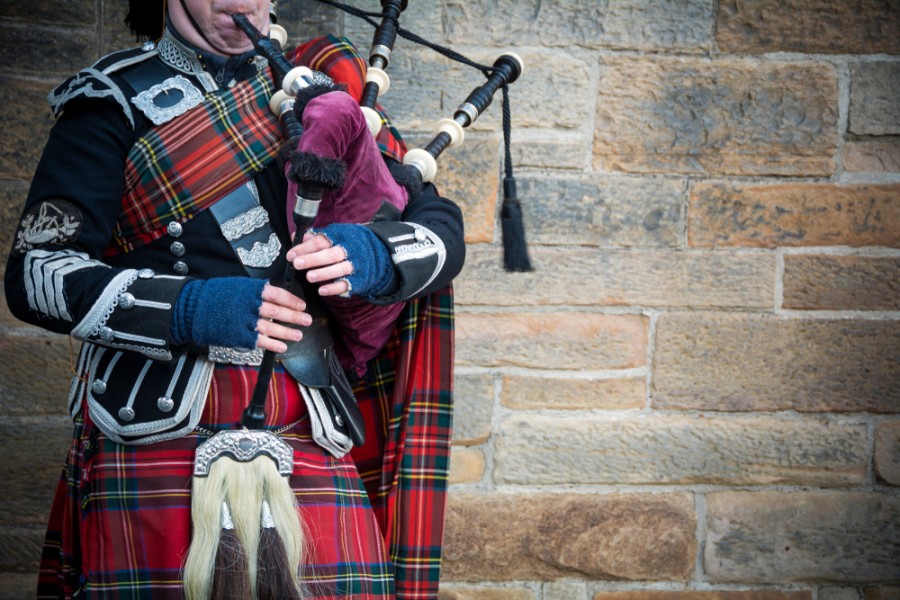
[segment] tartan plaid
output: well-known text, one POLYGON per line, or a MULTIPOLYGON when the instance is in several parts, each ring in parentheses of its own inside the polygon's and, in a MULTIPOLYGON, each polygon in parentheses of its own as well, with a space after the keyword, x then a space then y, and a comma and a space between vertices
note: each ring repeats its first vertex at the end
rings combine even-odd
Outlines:
MULTIPOLYGON (((311 544, 303 579, 314 599, 436 599, 451 435, 453 340, 452 293, 449 289, 410 303, 386 350, 370 365, 370 374, 355 391, 366 418, 368 443, 339 461, 313 443, 306 419, 280 435, 294 448, 295 466, 291 481, 311 544)), ((180 569, 190 541, 190 490, 195 448, 208 437, 197 432, 181 438, 144 446, 122 446, 109 441, 84 414, 76 418, 74 438, 52 507, 39 578, 38 598, 71 598, 79 592, 87 597, 181 599, 180 569)), ((251 367, 217 366, 200 425, 210 429, 230 428, 238 419, 252 394, 257 372, 251 367)), ((278 428, 303 418, 305 409, 294 380, 278 366, 267 397, 268 428, 278 428)))
MULTIPOLYGON (((139 139, 130 151, 126 161, 124 194, 111 245, 106 250, 107 256, 128 252, 162 237, 169 221, 188 219, 238 187, 272 163, 280 148, 282 138, 280 124, 267 105, 273 91, 269 69, 256 77, 227 90, 210 93, 201 105, 174 120, 153 129, 139 139)), ((312 40, 286 55, 292 64, 305 65, 328 74, 336 82, 345 84, 349 93, 359 102, 365 82, 365 63, 348 40, 328 36, 312 40)), ((382 152, 400 161, 406 149, 399 134, 379 108, 384 126, 376 139, 382 152)))

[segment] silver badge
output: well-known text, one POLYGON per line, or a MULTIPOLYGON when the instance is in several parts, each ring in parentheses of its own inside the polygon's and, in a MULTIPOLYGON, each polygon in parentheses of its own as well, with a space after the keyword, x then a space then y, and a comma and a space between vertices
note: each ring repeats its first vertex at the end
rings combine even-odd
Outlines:
POLYGON ((133 104, 138 108, 156 125, 161 125, 183 114, 200 104, 203 100, 203 94, 190 81, 180 75, 176 75, 142 92, 132 99, 133 104), (173 91, 179 91, 182 96, 180 100, 170 106, 163 106, 159 101, 161 96, 167 95, 173 91))

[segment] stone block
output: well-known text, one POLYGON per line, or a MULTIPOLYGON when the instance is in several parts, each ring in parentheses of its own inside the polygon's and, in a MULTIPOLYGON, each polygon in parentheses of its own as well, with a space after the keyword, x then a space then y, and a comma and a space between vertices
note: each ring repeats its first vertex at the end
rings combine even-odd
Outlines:
POLYGON ((743 185, 720 182, 704 182, 693 185, 688 212, 688 244, 693 247, 731 247, 742 246, 757 247, 830 246, 835 245, 900 247, 900 205, 897 201, 900 184, 872 184, 846 185, 807 183, 776 185, 743 185))
POLYGON ((765 417, 733 419, 693 417, 619 417, 597 416, 561 417, 527 414, 515 414, 503 420, 495 441, 494 478, 498 484, 533 485, 623 484, 628 485, 679 484, 844 486, 865 484, 868 459, 866 427, 862 424, 840 426, 816 419, 782 419, 765 417))
POLYGON ((646 364, 647 332, 648 322, 645 317, 630 315, 610 315, 579 313, 457 313, 456 322, 457 347, 456 360, 459 365, 476 365, 485 367, 516 366, 546 369, 587 370, 632 368, 646 364))
POLYGON ((707 494, 707 535, 703 560, 707 577, 711 582, 760 583, 772 584, 817 581, 838 581, 850 583, 895 582, 900 576, 900 496, 870 492, 741 492, 727 491, 707 494))
POLYGON ((886 138, 848 141, 844 144, 842 156, 842 164, 844 171, 855 173, 863 172, 874 173, 895 173, 900 172, 900 138, 886 138))
POLYGON ((529 243, 541 244, 590 245, 609 247, 677 247, 680 242, 682 226, 681 208, 684 185, 680 179, 650 179, 616 178, 592 175, 563 175, 557 174, 519 177, 519 196, 526 205, 529 243))
POLYGON ((470 445, 479 444, 487 440, 490 433, 494 400, 494 384, 492 376, 480 374, 462 374, 456 373, 454 383, 453 444, 470 445))
MULTIPOLYGON (((516 168, 527 167, 554 169, 572 169, 587 170, 591 164, 590 147, 590 138, 583 132, 565 132, 558 130, 523 129, 515 131, 511 146, 513 162, 516 168)), ((533 200, 519 194, 520 200, 529 203, 533 200)))
POLYGON ((504 375, 502 379, 501 402, 505 407, 518 410, 621 410, 642 408, 646 401, 646 379, 642 377, 614 378, 560 377, 545 377, 510 375, 504 375))
POLYGON ((774 307, 775 256, 754 254, 605 250, 585 248, 562 248, 531 246, 529 252, 535 271, 527 273, 505 273, 499 249, 471 245, 461 276, 454 283, 458 305, 545 306, 549 305, 592 306, 688 307, 725 307, 770 308, 774 307))
POLYGON ((543 584, 542 588, 543 596, 543 600, 583 600, 587 598, 587 586, 582 582, 567 580, 563 581, 557 581, 543 584))
MULTIPOLYGON (((17 180, 30 180, 48 138, 50 129, 54 121, 46 96, 53 85, 14 77, 0 76, 0 119, 4 124, 0 149, 0 177, 17 180)), ((24 205, 24 197, 21 182, 5 183, 3 200, 17 201, 18 210, 12 207, 4 208, 4 214, 8 210, 16 214, 24 205)), ((4 253, 8 250, 8 246, 4 246, 4 253)), ((17 225, 18 214, 14 217, 17 225)))
MULTIPOLYGON (((433 3, 423 2, 409 2, 399 18, 400 26, 427 39, 432 42, 445 44, 447 41, 444 36, 442 24, 442 10, 433 3)), ((372 43, 374 32, 374 28, 363 20, 351 15, 344 15, 343 20, 343 35, 351 40, 364 56, 368 56, 372 43)), ((394 45, 393 56, 399 56, 408 52, 412 48, 420 48, 412 43, 398 36, 394 45)), ((350 0, 343 3, 361 10, 369 11, 377 10, 372 8, 370 0, 350 0)), ((392 63, 387 71, 391 75, 392 63)), ((303 6, 304 11, 308 10, 308 6, 303 6)), ((289 7, 292 3, 286 3, 289 7)))
MULTIPOLYGON (((466 136, 465 144, 456 148, 452 148, 441 155, 434 183, 442 196, 451 199, 458 204, 463 213, 465 233, 466 243, 491 243, 495 237, 495 225, 498 216, 497 199, 499 194, 500 176, 499 158, 500 154, 500 138, 495 134, 476 133, 466 136)), ((409 147, 423 147, 431 140, 431 136, 416 135, 409 138, 414 141, 409 147)))
POLYGON ((784 259, 783 307, 793 309, 826 310, 878 310, 893 311, 900 310, 900 257, 828 256, 786 255, 784 259))
POLYGON ((695 534, 696 520, 691 496, 687 494, 616 494, 606 495, 532 493, 528 494, 451 494, 448 501, 441 577, 447 582, 547 581, 570 577, 593 580, 688 581, 692 574, 697 550, 695 534))
POLYGON ((658 321, 651 388, 651 402, 655 408, 724 411, 763 411, 794 410, 802 412, 858 412, 895 413, 900 403, 900 334, 900 322, 891 320, 824 319, 788 318, 757 314, 670 313, 662 315, 658 321))
POLYGON ((608 56, 601 58, 594 143, 594 168, 601 171, 730 175, 828 176, 835 171, 834 158, 838 137, 838 88, 836 71, 830 64, 810 62, 752 61, 737 58, 707 59, 696 58, 608 56))
MULTIPOLYGON (((594 110, 595 95, 585 92, 585 86, 596 79, 593 65, 562 50, 523 50, 516 50, 526 66, 523 76, 509 87, 513 132, 526 128, 544 128, 558 130, 582 129, 594 110), (559 64, 566 64, 566 69, 560 69, 559 64)), ((454 63, 428 49, 412 49, 408 52, 397 53, 390 65, 391 90, 381 102, 403 133, 411 131, 431 132, 439 119, 452 116, 452 112, 461 104, 472 90, 484 82, 484 77, 477 70, 454 63)), ((499 93, 488 109, 467 129, 499 132, 502 128, 501 99, 499 93)), ((496 58, 495 51, 480 50, 466 53, 475 61, 490 65, 496 58)))
POLYGON ((483 479, 485 472, 486 460, 483 452, 477 449, 454 447, 452 450, 450 466, 449 479, 449 484, 463 484, 478 483, 483 479))
POLYGON ((439 593, 438 600, 537 600, 533 592, 527 588, 517 587, 471 587, 449 584, 445 585, 442 582, 439 593))
MULTIPOLYGON (((13 571, 37 573, 42 550, 44 537, 46 529, 46 525, 39 527, 5 527, 0 530, 0 569, 7 571, 13 571)), ((29 599, 35 597, 31 595, 29 599)))
POLYGON ((22 180, 10 179, 8 180, 0 180, 0 247, 3 253, 4 260, 0 262, 0 275, 5 274, 7 252, 12 248, 16 230, 20 221, 29 186, 29 182, 22 180))
POLYGON ((15 0, 0 0, 0 12, 4 17, 36 23, 55 26, 70 25, 92 26, 96 23, 97 15, 97 3, 93 0, 46 0, 36 3, 25 3, 15 0))
MULTIPOLYGON (((897 84, 900 79, 900 63, 894 62, 880 61, 872 62, 854 63, 850 65, 851 85, 850 92, 849 131, 858 135, 873 135, 878 136, 900 134, 900 88, 897 84)), ((900 27, 900 7, 897 7, 897 23, 900 27)))
POLYGON ((863 589, 864 596, 864 600, 900 600, 900 586, 874 586, 870 587, 868 586, 863 589))
POLYGON ((26 573, 0 573, 0 589, 7 600, 30 600, 34 598, 37 585, 37 571, 26 573))
POLYGON ((875 430, 875 438, 874 461, 875 472, 879 479, 891 485, 900 486, 900 420, 889 420, 877 423, 875 430))
POLYGON ((67 416, 52 417, 6 417, 0 425, 0 431, 3 435, 0 442, 0 469, 4 474, 4 501, 0 506, 0 530, 12 527, 42 527, 46 525, 51 504, 71 440, 72 424, 67 416))
POLYGON ((900 53, 900 37, 897 33, 900 22, 900 10, 895 3, 873 0, 863 0, 851 3, 826 0, 723 0, 718 3, 716 38, 721 52, 745 54, 752 53, 788 52, 840 54, 900 53))
POLYGON ((820 587, 818 591, 818 600, 864 600, 864 596, 861 589, 853 587, 820 587))
MULTIPOLYGON (((802 591, 764 590, 745 590, 727 591, 723 590, 709 591, 674 591, 652 590, 609 592, 598 592, 593 596, 593 600, 812 600, 812 594, 809 590, 802 591)), ((824 600, 820 590, 820 600, 824 600)))
POLYGON ((43 77, 54 86, 83 68, 88 67, 100 57, 100 47, 95 26, 73 26, 57 27, 46 24, 28 25, 5 22, 0 27, 0 54, 3 58, 3 71, 29 77, 43 77), (60 52, 59 48, 65 48, 65 52, 60 52))
POLYGON ((4 415, 66 415, 67 398, 72 377, 72 365, 79 347, 67 337, 57 335, 51 336, 5 335, 0 340, 0 355, 16 358, 6 362, 0 372, 0 406, 4 415))
POLYGON ((604 48, 643 50, 675 50, 683 52, 701 52, 711 47, 713 16, 711 3, 705 0, 688 0, 672 3, 658 3, 635 0, 598 1, 594 0, 559 0, 549 3, 532 0, 450 0, 444 3, 444 20, 448 38, 458 44, 498 46, 502 47, 537 46, 604 48))

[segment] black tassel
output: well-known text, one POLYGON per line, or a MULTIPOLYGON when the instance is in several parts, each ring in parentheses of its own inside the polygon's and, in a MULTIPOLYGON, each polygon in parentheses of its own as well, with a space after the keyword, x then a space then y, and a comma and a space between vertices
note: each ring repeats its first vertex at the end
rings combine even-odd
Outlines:
POLYGON ((257 600, 301 600, 301 595, 299 591, 293 584, 290 572, 297 569, 297 565, 289 565, 287 555, 283 542, 274 527, 263 527, 261 531, 258 552, 257 577, 257 600))
POLYGON ((309 102, 315 98, 335 91, 346 91, 346 85, 342 84, 313 83, 313 84, 301 89, 297 91, 295 98, 294 111, 300 120, 304 111, 309 102))
POLYGON ((515 180, 511 177, 506 177, 504 181, 504 197, 501 209, 501 218, 502 238, 504 254, 504 268, 510 272, 526 272, 533 271, 529 257, 525 237, 521 205, 516 196, 516 189, 515 180))
MULTIPOLYGON (((244 600, 252 597, 252 590, 250 580, 249 566, 245 550, 234 528, 226 526, 221 530, 219 543, 215 559, 213 578, 210 595, 210 600, 244 600)), ((223 507, 226 512, 227 507, 223 507)))
POLYGON ((296 152, 291 155, 291 169, 289 175, 293 181, 312 183, 323 186, 325 188, 337 190, 343 186, 346 175, 346 164, 342 161, 336 159, 326 158, 307 152, 296 152))

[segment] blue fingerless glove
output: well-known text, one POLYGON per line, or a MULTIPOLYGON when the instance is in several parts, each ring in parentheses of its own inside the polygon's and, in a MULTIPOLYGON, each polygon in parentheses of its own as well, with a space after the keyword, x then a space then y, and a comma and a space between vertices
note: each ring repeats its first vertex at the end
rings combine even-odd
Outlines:
POLYGON ((319 230, 311 230, 311 233, 319 233, 328 238, 333 244, 342 246, 346 251, 348 260, 354 268, 351 275, 344 277, 351 285, 351 295, 366 297, 380 296, 383 290, 395 282, 396 275, 389 251, 381 240, 370 229, 358 224, 331 224, 319 230))
POLYGON ((230 277, 205 280, 192 280, 184 285, 176 301, 171 327, 171 333, 176 344, 194 343, 201 346, 214 345, 250 349, 255 348, 258 334, 256 330, 262 298, 262 292, 267 281, 243 277, 230 277))

